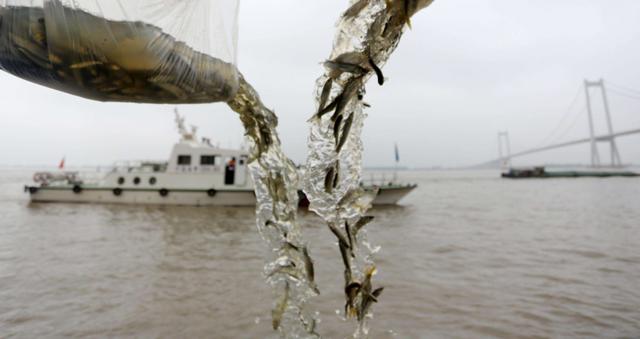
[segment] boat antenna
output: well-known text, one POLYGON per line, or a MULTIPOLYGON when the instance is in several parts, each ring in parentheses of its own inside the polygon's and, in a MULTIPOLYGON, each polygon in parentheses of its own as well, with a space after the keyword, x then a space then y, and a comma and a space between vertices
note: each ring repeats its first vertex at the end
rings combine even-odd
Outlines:
POLYGON ((396 142, 394 146, 395 159, 394 174, 394 182, 397 182, 397 176, 398 166, 400 159, 399 151, 398 147, 398 143, 396 142))

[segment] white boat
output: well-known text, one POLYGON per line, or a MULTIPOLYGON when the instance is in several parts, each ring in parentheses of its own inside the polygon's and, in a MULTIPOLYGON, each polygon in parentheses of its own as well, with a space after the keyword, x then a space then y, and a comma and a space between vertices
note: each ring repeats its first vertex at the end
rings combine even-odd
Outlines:
MULTIPOLYGON (((249 153, 245 150, 224 149, 212 145, 209 139, 197 139, 195 126, 190 132, 185 128, 184 119, 176 113, 176 123, 182 139, 174 145, 168 161, 141 161, 115 164, 107 173, 84 173, 64 171, 34 173, 33 179, 36 185, 25 186, 25 191, 29 193, 32 202, 90 203, 207 206, 211 205, 230 206, 254 206, 256 201, 248 166, 249 153)), ((391 183, 380 188, 374 205, 393 205, 414 189, 416 185, 399 185, 391 183)), ((309 203, 300 191, 301 207, 309 203)), ((375 189, 372 185, 367 189, 375 189)))

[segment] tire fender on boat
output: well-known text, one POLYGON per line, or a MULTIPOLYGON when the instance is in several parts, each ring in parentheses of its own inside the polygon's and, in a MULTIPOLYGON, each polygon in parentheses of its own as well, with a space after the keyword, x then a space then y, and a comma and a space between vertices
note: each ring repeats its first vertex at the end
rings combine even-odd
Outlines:
POLYGON ((159 192, 160 196, 164 197, 168 196, 169 192, 170 191, 164 188, 160 189, 159 192))
POLYGON ((214 189, 210 189, 207 191, 207 195, 210 197, 214 197, 217 193, 218 192, 214 189))
POLYGON ((28 191, 30 194, 34 194, 38 192, 38 188, 36 187, 28 187, 28 191))
POLYGON ((75 185, 72 190, 75 194, 80 194, 82 191, 82 187, 78 185, 75 185))
POLYGON ((120 196, 122 193, 123 192, 121 188, 117 188, 113 189, 113 194, 116 196, 120 196))

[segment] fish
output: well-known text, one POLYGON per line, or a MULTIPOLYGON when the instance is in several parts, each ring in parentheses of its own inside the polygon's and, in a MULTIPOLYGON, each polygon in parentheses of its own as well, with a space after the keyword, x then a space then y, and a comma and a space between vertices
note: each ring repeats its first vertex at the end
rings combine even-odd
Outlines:
POLYGON ((358 321, 362 321, 366 315, 370 304, 373 300, 371 296, 372 285, 371 280, 373 276, 377 271, 374 265, 368 267, 365 271, 365 277, 362 283, 361 293, 362 295, 360 307, 358 311, 358 321))
POLYGON ((76 63, 69 66, 69 68, 74 69, 79 69, 103 64, 103 62, 95 60, 91 60, 93 61, 88 61, 76 63))
POLYGON ((373 291, 372 293, 365 295, 362 296, 362 300, 361 307, 359 311, 358 316, 359 321, 362 321, 367 314, 372 303, 377 303, 378 302, 378 298, 382 293, 384 289, 384 287, 380 287, 373 291))
POLYGON ((333 184, 335 180, 336 173, 335 172, 335 166, 331 166, 327 171, 324 182, 325 192, 331 194, 333 191, 334 186, 333 184))
POLYGON ((346 303, 345 304, 345 315, 348 317, 354 317, 357 313, 355 306, 355 300, 362 287, 361 283, 355 281, 348 284, 345 288, 346 303))
POLYGON ((369 56, 369 63, 372 68, 376 74, 378 83, 380 86, 384 85, 385 80, 384 77, 384 76, 380 68, 376 65, 371 56, 369 56))
POLYGON ((278 330, 281 324, 282 318, 287 307, 289 299, 289 291, 290 289, 289 282, 285 282, 284 293, 282 297, 278 302, 275 307, 272 311, 272 326, 274 330, 278 330))
POLYGON ((361 75, 367 73, 367 69, 357 64, 355 64, 333 61, 326 61, 324 64, 325 67, 331 71, 329 76, 333 79, 337 79, 343 73, 351 73, 357 75, 361 75))
POLYGON ((342 100, 343 95, 341 94, 340 94, 328 105, 324 108, 315 114, 310 120, 314 118, 320 118, 327 113, 332 111, 335 110, 339 101, 342 100))
POLYGON ((348 138, 349 134, 353 121, 355 113, 352 113, 346 120, 343 129, 342 134, 336 148, 336 153, 339 153, 346 142, 348 138))
MULTIPOLYGON (((354 242, 351 229, 349 224, 348 221, 345 220, 345 228, 347 235, 347 236, 349 243, 350 248, 354 248, 353 244, 354 242)), ((353 252, 352 253, 353 255, 353 252)))
POLYGON ((336 226, 334 222, 330 222, 329 221, 328 226, 333 234, 338 238, 339 244, 344 246, 345 248, 349 249, 349 243, 345 236, 342 233, 336 226))
POLYGON ((358 91, 362 85, 362 76, 361 76, 350 79, 346 85, 344 86, 343 91, 336 99, 336 104, 335 111, 331 118, 332 121, 336 121, 337 117, 341 115, 354 96, 358 91))
POLYGON ((320 294, 319 288, 317 286, 315 282, 315 277, 314 264, 309 254, 307 247, 303 247, 302 251, 306 269, 307 275, 307 279, 312 288, 316 294, 320 294))
POLYGON ((353 228, 354 234, 354 236, 366 225, 371 222, 374 218, 373 216, 364 216, 358 220, 353 228))
POLYGON ((282 248, 283 250, 287 250, 300 251, 300 248, 297 246, 288 241, 285 240, 283 243, 282 248))
POLYGON ((334 179, 332 185, 333 188, 335 189, 338 185, 340 177, 340 165, 339 161, 336 161, 335 166, 335 174, 334 179))
POLYGON ((348 19, 352 18, 356 16, 369 4, 369 0, 359 0, 359 1, 352 5, 343 15, 343 19, 348 19))
POLYGON ((323 110, 327 100, 331 92, 331 90, 333 83, 333 79, 329 78, 323 87, 321 94, 318 110, 317 114, 318 114, 323 110))
POLYGON ((341 256, 343 260, 343 263, 345 267, 345 281, 351 281, 352 279, 351 262, 348 244, 340 243, 339 245, 341 256))
POLYGON ((341 115, 337 117, 335 122, 334 123, 333 131, 334 133, 334 138, 336 145, 338 144, 339 140, 339 135, 342 119, 343 121, 343 116, 341 115))

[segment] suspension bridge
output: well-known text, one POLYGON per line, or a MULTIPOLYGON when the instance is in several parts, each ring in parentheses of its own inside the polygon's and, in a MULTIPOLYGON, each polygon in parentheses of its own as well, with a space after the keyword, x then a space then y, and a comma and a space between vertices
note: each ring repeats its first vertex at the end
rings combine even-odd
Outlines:
MULTIPOLYGON (((589 128, 589 132, 588 137, 567 141, 553 143, 512 153, 509 134, 506 130, 498 133, 498 158, 484 164, 484 166, 492 166, 509 167, 513 158, 519 157, 561 148, 582 144, 589 144, 590 148, 591 161, 590 163, 592 167, 603 167, 601 166, 620 167, 623 165, 616 141, 617 138, 636 134, 640 134, 640 126, 637 128, 614 132, 609 104, 608 94, 608 90, 603 79, 597 81, 584 80, 584 91, 586 98, 586 106, 589 128), (592 89, 599 89, 604 107, 604 111, 607 128, 607 133, 602 135, 595 134, 594 117, 594 111, 592 105, 592 89), (610 160, 609 164, 603 164, 598 147, 598 143, 608 143, 610 152, 610 160)), ((616 85, 613 90, 618 94, 634 99, 640 100, 640 92, 623 86, 616 85)), ((580 93, 579 91, 571 106, 575 103, 580 93)), ((566 116, 566 115, 562 118, 561 124, 566 116)), ((556 133, 556 128, 552 134, 556 133)))

